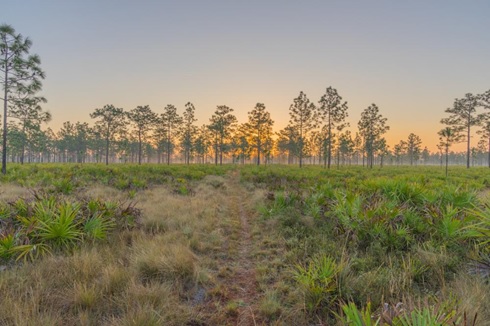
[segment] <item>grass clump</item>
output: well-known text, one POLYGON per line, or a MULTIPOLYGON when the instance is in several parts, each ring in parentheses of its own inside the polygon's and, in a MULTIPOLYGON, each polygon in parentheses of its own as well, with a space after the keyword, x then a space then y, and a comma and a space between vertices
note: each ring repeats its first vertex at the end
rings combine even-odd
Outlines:
POLYGON ((134 264, 138 274, 144 282, 158 281, 162 282, 171 281, 177 281, 185 284, 194 282, 197 268, 197 258, 188 247, 181 244, 170 244, 162 245, 155 241, 148 242, 144 241, 135 245, 134 252, 134 264))

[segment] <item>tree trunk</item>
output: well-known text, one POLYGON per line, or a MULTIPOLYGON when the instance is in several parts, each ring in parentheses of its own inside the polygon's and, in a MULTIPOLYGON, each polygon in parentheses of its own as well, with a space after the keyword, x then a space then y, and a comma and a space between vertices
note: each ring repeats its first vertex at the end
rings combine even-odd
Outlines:
POLYGON ((467 168, 470 168, 470 114, 468 120, 467 137, 467 163, 466 161, 467 168))
POLYGON ((110 137, 109 128, 106 136, 106 165, 108 165, 109 161, 109 147, 110 141, 109 139, 110 137))
POLYGON ((261 147, 260 134, 259 132, 259 134, 257 146, 257 164, 259 167, 260 163, 261 147))
POLYGON ((449 146, 447 144, 446 146, 446 163, 445 174, 447 178, 448 175, 448 150, 449 146))
POLYGON ((170 165, 170 153, 171 137, 171 131, 170 124, 169 122, 167 137, 167 165, 170 165))
POLYGON ((142 147, 141 134, 141 130, 139 130, 138 133, 138 139, 139 143, 137 144, 139 144, 138 151, 138 164, 141 165, 142 151, 142 147))
MULTIPOLYGON (((337 167, 339 170, 340 166, 340 150, 337 150, 337 167)), ((329 167, 330 169, 330 166, 329 167)))
POLYGON ((8 99, 8 61, 8 52, 9 51, 5 50, 5 66, 4 71, 5 69, 4 84, 4 101, 3 128, 2 151, 2 174, 6 174, 7 151, 7 121, 8 99))
POLYGON ((220 139, 219 153, 220 165, 222 165, 223 153, 223 145, 224 139, 223 141, 223 136, 221 136, 220 139))
POLYGON ((330 169, 331 165, 331 143, 332 145, 331 138, 331 118, 329 113, 328 130, 328 151, 327 153, 328 157, 327 168, 330 169))
POLYGON ((218 165, 218 159, 219 155, 218 150, 218 141, 216 138, 215 147, 215 165, 218 165))

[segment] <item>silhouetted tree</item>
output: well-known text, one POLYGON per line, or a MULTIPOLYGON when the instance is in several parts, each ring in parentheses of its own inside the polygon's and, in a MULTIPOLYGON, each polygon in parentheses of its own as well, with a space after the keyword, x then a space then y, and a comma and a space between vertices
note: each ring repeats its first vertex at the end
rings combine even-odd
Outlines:
POLYGON ((324 162, 324 165, 330 168, 331 162, 332 145, 333 129, 335 128, 340 133, 348 124, 345 120, 348 115, 347 108, 348 110, 347 102, 342 102, 342 97, 338 94, 337 90, 331 87, 328 87, 325 94, 321 98, 319 102, 319 113, 325 125, 326 139, 325 143, 326 147, 324 162))
POLYGON ((346 156, 350 158, 354 150, 354 142, 352 139, 351 132, 348 130, 339 135, 339 143, 338 148, 339 146, 339 152, 342 160, 342 164, 346 164, 345 160, 346 156))
POLYGON ((106 165, 108 165, 109 159, 109 152, 110 142, 114 140, 116 134, 122 131, 127 124, 126 115, 122 108, 117 108, 112 105, 106 105, 102 108, 96 108, 94 112, 90 114, 90 117, 94 119, 100 119, 95 123, 100 129, 104 136, 106 144, 106 165))
POLYGON ((149 132, 157 125, 158 121, 158 115, 154 112, 151 109, 148 105, 143 106, 138 106, 134 109, 128 112, 128 117, 130 121, 134 126, 138 143, 138 164, 141 164, 142 158, 142 144, 147 138, 149 132))
POLYGON ((184 154, 184 160, 186 164, 190 164, 190 159, 194 146, 194 141, 196 137, 197 127, 193 124, 198 120, 195 117, 195 109, 194 105, 189 101, 185 106, 185 110, 183 114, 183 121, 181 133, 181 144, 184 154))
POLYGON ((422 151, 422 158, 424 162, 424 166, 425 165, 429 162, 430 158, 430 153, 429 149, 425 146, 423 150, 422 151))
POLYGON ((448 168, 449 150, 450 146, 454 143, 459 141, 459 139, 463 136, 453 129, 449 127, 446 127, 438 132, 439 136, 440 144, 441 147, 445 149, 445 154, 446 159, 445 161, 446 165, 445 174, 447 178, 448 172, 448 168))
POLYGON ((383 167, 384 163, 384 158, 388 155, 390 154, 389 147, 387 144, 386 139, 384 137, 377 139, 375 142, 375 147, 374 145, 375 151, 380 160, 380 167, 383 167))
POLYGON ((414 161, 416 162, 419 158, 421 151, 421 147, 422 141, 419 136, 416 135, 412 133, 410 133, 407 140, 406 145, 407 153, 409 157, 410 163, 410 165, 413 165, 414 161))
POLYGON ((468 92, 463 99, 455 99, 453 107, 445 109, 445 113, 450 113, 450 116, 441 120, 441 123, 451 127, 453 131, 461 137, 461 139, 465 139, 467 144, 467 157, 466 164, 467 168, 470 168, 470 150, 471 128, 472 127, 480 123, 480 117, 477 113, 477 108, 479 104, 479 98, 468 92))
POLYGON ((211 134, 210 136, 211 131, 207 125, 202 125, 197 131, 197 136, 194 144, 196 153, 199 158, 201 163, 206 163, 206 159, 208 154, 209 148, 211 144, 211 134))
POLYGON ((51 119, 51 113, 42 110, 41 103, 46 103, 46 98, 39 96, 35 96, 28 93, 23 93, 11 98, 11 106, 9 112, 9 117, 18 119, 19 128, 23 135, 20 157, 21 165, 24 161, 25 148, 32 139, 32 136, 40 131, 41 124, 49 122, 51 119))
POLYGON ((1 74, 0 79, 4 91, 2 99, 4 103, 3 118, 2 157, 2 173, 6 175, 7 149, 7 127, 8 105, 12 94, 21 94, 21 96, 27 98, 34 95, 41 90, 42 86, 41 80, 45 78, 45 74, 40 67, 40 58, 36 55, 29 55, 29 51, 32 44, 31 40, 15 32, 14 28, 9 25, 4 24, 0 26, 0 70, 1 74))
POLYGON ((299 157, 299 134, 296 128, 291 127, 293 126, 288 125, 288 126, 281 130, 276 134, 278 135, 277 146, 278 150, 283 153, 286 153, 287 157, 287 163, 292 165, 293 161, 293 157, 295 156, 299 157))
POLYGON ((298 97, 294 99, 294 103, 290 107, 289 111, 290 117, 289 125, 293 128, 297 130, 298 136, 298 142, 299 166, 302 167, 303 163, 303 157, 305 154, 305 145, 308 133, 312 130, 317 127, 318 123, 318 114, 316 106, 307 98, 306 94, 301 91, 298 97))
POLYGON ((220 105, 222 106, 218 106, 210 120, 209 128, 213 135, 213 143, 215 155, 215 163, 217 166, 219 158, 219 163, 221 166, 223 159, 223 154, 225 150, 226 141, 228 140, 232 133, 234 128, 237 121, 236 117, 232 113, 233 109, 224 105, 220 105))
POLYGON ((367 166, 371 168, 373 167, 374 160, 374 156, 376 149, 376 142, 380 140, 382 135, 390 128, 386 124, 387 119, 382 117, 379 113, 379 109, 374 103, 362 112, 360 120, 358 124, 359 132, 364 140, 364 147, 366 152, 367 158, 367 166))
POLYGON ((403 163, 403 155, 405 155, 407 148, 407 143, 403 140, 402 140, 397 144, 395 145, 393 150, 393 154, 395 157, 397 164, 399 165, 403 163))
POLYGON ((181 124, 182 126, 183 120, 178 114, 175 106, 170 104, 165 107, 164 111, 161 115, 160 122, 161 126, 166 134, 166 146, 167 164, 170 164, 171 155, 174 147, 175 147, 174 139, 178 135, 181 124))
POLYGON ((236 129, 232 137, 231 148, 233 155, 234 160, 238 161, 242 164, 244 164, 246 159, 250 158, 251 149, 250 144, 248 140, 249 136, 249 132, 247 124, 240 124, 236 129))
POLYGON ((481 141, 487 140, 486 141, 488 153, 488 166, 490 169, 490 117, 489 119, 490 113, 481 116, 482 120, 482 129, 476 132, 482 137, 481 141))
POLYGON ((263 151, 263 147, 265 142, 267 138, 272 132, 272 127, 274 123, 270 116, 270 113, 266 111, 266 106, 262 103, 257 103, 255 107, 252 111, 248 112, 248 122, 244 125, 244 129, 246 133, 250 136, 250 140, 249 145, 256 150, 257 160, 256 164, 260 165, 261 161, 260 159, 263 151))

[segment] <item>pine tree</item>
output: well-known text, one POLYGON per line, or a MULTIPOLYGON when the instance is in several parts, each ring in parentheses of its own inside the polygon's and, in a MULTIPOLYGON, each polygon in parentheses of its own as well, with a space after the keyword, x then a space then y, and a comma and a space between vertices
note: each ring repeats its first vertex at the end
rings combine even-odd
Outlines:
POLYGON ((138 143, 138 164, 142 165, 141 164, 142 160, 142 144, 146 139, 148 137, 148 133, 153 129, 154 129, 158 122, 158 115, 152 111, 148 105, 143 106, 138 106, 134 109, 128 112, 128 117, 130 121, 134 126, 137 139, 138 143))
POLYGON ((252 111, 248 112, 248 122, 244 126, 246 132, 250 137, 250 146, 256 149, 256 155, 257 159, 256 164, 260 166, 261 160, 261 156, 263 153, 263 148, 268 136, 272 133, 272 127, 274 123, 270 116, 270 114, 263 103, 257 103, 255 107, 252 111))
POLYGON ((218 106, 213 115, 210 119, 210 123, 208 127, 213 135, 213 143, 215 155, 215 165, 218 165, 218 160, 220 165, 222 165, 223 159, 223 155, 226 150, 226 142, 229 141, 231 135, 234 129, 235 125, 237 121, 236 117, 232 113, 233 109, 224 105, 220 105, 222 106, 218 106))
POLYGON ((481 117, 477 113, 477 108, 479 105, 479 101, 477 97, 470 93, 467 93, 463 99, 455 99, 453 107, 446 109, 445 112, 450 114, 450 116, 441 120, 441 123, 445 124, 451 128, 460 138, 466 140, 467 147, 466 164, 467 168, 470 168, 470 153, 471 127, 478 125, 480 122, 481 117))
POLYGON ((97 108, 94 112, 90 114, 90 117, 94 119, 99 119, 96 124, 101 130, 101 131, 104 136, 106 144, 106 149, 105 153, 106 159, 106 166, 109 162, 109 153, 110 143, 115 140, 115 136, 122 131, 127 124, 126 115, 122 108, 117 108, 113 105, 106 105, 102 108, 97 108))
POLYGON ((305 150, 306 140, 310 131, 317 127, 318 123, 318 112, 316 106, 307 98, 306 94, 301 91, 298 97, 294 99, 294 101, 289 110, 290 117, 290 121, 289 123, 290 127, 296 130, 298 134, 298 146, 299 162, 299 166, 302 167, 303 163, 303 157, 306 155, 305 150))
POLYGON ((41 80, 45 78, 45 74, 40 67, 40 58, 36 55, 30 55, 29 51, 32 44, 31 40, 15 32, 14 28, 9 25, 4 24, 0 26, 0 70, 1 74, 0 79, 4 91, 2 99, 4 103, 3 118, 2 153, 2 173, 6 175, 7 151, 7 125, 8 107, 12 96, 19 93, 23 97, 28 97, 32 96, 42 89, 42 85, 41 80))
POLYGON ((387 119, 382 116, 379 112, 379 108, 374 104, 373 104, 362 112, 360 120, 358 124, 360 134, 363 138, 364 142, 364 146, 367 157, 367 166, 371 168, 373 167, 374 159, 374 155, 376 151, 376 142, 380 140, 382 135, 390 129, 386 124, 387 119))
POLYGON ((326 147, 324 162, 324 166, 330 168, 331 162, 333 129, 336 129, 339 133, 349 124, 344 121, 348 116, 347 108, 348 110, 347 102, 342 102, 342 97, 338 94, 337 90, 331 87, 328 87, 325 94, 321 98, 319 102, 319 113, 325 125, 326 137, 325 141, 326 147))

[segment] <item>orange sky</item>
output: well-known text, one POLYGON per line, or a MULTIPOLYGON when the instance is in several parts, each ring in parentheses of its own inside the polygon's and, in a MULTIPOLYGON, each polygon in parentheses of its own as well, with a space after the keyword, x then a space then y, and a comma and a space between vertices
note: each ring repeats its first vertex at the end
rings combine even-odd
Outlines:
POLYGON ((181 112, 188 100, 195 104, 200 125, 207 122, 218 104, 233 107, 240 122, 245 122, 247 113, 258 102, 264 103, 276 122, 276 128, 283 128, 289 119, 288 108, 300 91, 304 91, 312 101, 317 102, 328 86, 334 87, 349 103, 349 121, 355 130, 362 111, 374 102, 387 119, 391 129, 386 136, 392 145, 412 132, 420 136, 427 147, 434 151, 438 140, 437 131, 443 127, 439 122, 445 115, 444 110, 465 93, 480 93, 490 89, 490 21, 487 16, 490 11, 490 2, 478 1, 471 5, 458 1, 378 1, 374 3, 362 1, 251 1, 235 2, 220 0, 207 2, 194 0, 173 2, 116 0, 71 2, 58 0, 46 2, 28 0, 2 3, 3 23, 11 24, 16 30, 32 39, 34 52, 40 55, 46 75, 43 92, 49 101, 45 108, 53 114, 52 128, 56 129, 65 121, 90 121, 89 115, 95 108, 111 104, 130 110, 139 105, 149 105, 155 112, 162 112, 166 104, 174 104, 181 112))

